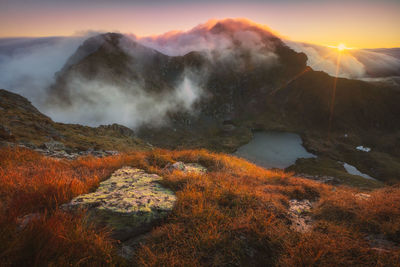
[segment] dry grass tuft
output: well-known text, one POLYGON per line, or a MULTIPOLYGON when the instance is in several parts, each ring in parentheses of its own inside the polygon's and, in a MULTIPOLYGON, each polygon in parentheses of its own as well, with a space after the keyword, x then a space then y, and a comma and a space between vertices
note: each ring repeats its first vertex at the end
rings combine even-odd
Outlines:
POLYGON ((164 177, 162 183, 175 191, 178 198, 175 208, 164 224, 155 228, 136 250, 132 264, 144 266, 180 266, 184 265, 203 266, 245 265, 256 266, 332 266, 339 265, 362 266, 396 266, 400 253, 398 249, 380 251, 371 247, 364 237, 370 234, 380 234, 395 242, 399 242, 400 208, 400 188, 395 186, 372 191, 369 200, 355 197, 357 191, 339 187, 335 190, 330 186, 295 177, 283 172, 266 170, 240 159, 224 154, 211 153, 205 150, 168 151, 162 150, 135 152, 100 159, 88 157, 72 161, 51 159, 28 150, 7 148, 0 151, 0 261, 6 265, 58 266, 69 265, 99 266, 106 265, 121 265, 125 263, 117 256, 115 242, 110 239, 106 229, 98 229, 85 220, 85 216, 66 214, 58 209, 60 204, 67 202, 75 196, 95 189, 99 182, 105 179, 115 170, 125 165, 141 168, 164 177), (302 234, 291 230, 287 211, 290 199, 308 199, 315 202, 313 211, 314 225, 312 231, 302 234), (164 166, 177 161, 200 163, 210 171, 205 174, 185 173, 179 171, 168 172, 164 166), (37 214, 22 230, 17 223, 24 215, 37 214))

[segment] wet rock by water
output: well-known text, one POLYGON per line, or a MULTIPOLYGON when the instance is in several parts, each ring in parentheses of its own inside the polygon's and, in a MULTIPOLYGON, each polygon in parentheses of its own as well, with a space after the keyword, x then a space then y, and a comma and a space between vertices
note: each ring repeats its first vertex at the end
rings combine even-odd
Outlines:
POLYGON ((151 174, 147 173, 142 170, 130 167, 123 167, 113 173, 111 177, 107 180, 103 181, 95 192, 79 196, 75 198, 69 203, 62 206, 62 208, 68 210, 87 209, 90 218, 99 225, 108 226, 113 229, 112 236, 117 239, 122 240, 126 240, 150 230, 155 223, 166 216, 172 209, 176 201, 176 197, 172 191, 163 187, 158 182, 163 178, 155 174, 151 174))

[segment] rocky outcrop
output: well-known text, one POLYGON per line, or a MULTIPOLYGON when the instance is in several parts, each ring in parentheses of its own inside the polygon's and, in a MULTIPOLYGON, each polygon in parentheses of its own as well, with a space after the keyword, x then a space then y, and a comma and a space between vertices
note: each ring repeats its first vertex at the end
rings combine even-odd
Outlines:
POLYGON ((69 203, 62 206, 63 209, 68 210, 86 209, 91 220, 100 225, 113 228, 112 236, 117 239, 123 241, 142 234, 151 229, 154 224, 167 216, 172 209, 177 198, 172 191, 162 186, 157 182, 163 179, 155 174, 151 174, 147 173, 142 170, 130 167, 123 167, 113 173, 109 179, 102 182, 99 187, 95 192, 79 196, 75 198, 69 203))
POLYGON ((97 128, 99 131, 99 133, 107 132, 108 131, 112 131, 119 135, 130 137, 133 137, 134 135, 134 131, 129 128, 119 124, 113 123, 115 124, 105 125, 101 125, 98 127, 97 128))

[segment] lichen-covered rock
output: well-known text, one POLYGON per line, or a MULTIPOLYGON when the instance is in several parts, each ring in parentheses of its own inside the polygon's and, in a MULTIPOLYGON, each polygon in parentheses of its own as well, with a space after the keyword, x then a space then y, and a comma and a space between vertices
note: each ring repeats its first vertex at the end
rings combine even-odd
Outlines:
POLYGON ((113 229, 113 237, 120 240, 125 240, 146 232, 159 220, 165 217, 172 209, 177 198, 172 191, 163 187, 158 182, 163 179, 155 174, 148 174, 142 170, 129 167, 123 167, 112 174, 108 180, 103 181, 95 192, 79 196, 73 199, 70 203, 63 205, 63 209, 73 210, 78 208, 87 209, 91 220, 101 225, 108 226, 113 229))
POLYGON ((178 170, 189 173, 203 173, 207 172, 207 168, 206 168, 201 165, 197 163, 190 163, 176 162, 173 164, 168 165, 167 164, 166 169, 170 171, 174 170, 178 170))

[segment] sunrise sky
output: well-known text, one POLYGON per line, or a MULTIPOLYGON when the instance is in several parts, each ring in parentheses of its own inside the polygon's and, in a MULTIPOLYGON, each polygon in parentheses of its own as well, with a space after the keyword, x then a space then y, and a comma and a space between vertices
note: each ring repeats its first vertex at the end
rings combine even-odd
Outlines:
POLYGON ((125 33, 133 33, 140 36, 154 35, 173 30, 187 30, 210 19, 235 18, 246 18, 267 26, 292 40, 301 41, 323 45, 336 45, 343 42, 347 47, 363 48, 392 47, 400 47, 400 0, 394 0, 303 0, 283 0, 279 1, 265 0, 251 0, 247 1, 231 0, 201 0, 195 1, 185 0, 109 0, 71 0, 67 1, 55 0, 0 0, 0 37, 33 36, 50 36, 71 35, 88 31, 117 31, 125 33))

